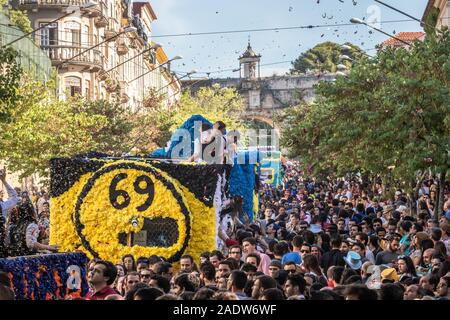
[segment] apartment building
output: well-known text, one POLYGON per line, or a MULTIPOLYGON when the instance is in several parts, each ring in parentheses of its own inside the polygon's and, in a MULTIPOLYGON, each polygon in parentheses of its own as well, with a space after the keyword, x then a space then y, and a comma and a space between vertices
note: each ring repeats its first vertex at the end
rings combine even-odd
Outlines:
POLYGON ((436 26, 436 28, 440 29, 443 27, 450 27, 450 1, 446 0, 429 0, 425 11, 422 20, 429 24, 436 26))
MULTIPOLYGON (((61 99, 79 94, 89 99, 105 99, 109 101, 118 101, 133 108, 141 104, 149 88, 162 89, 167 77, 156 57, 156 51, 163 51, 163 48, 152 48, 152 22, 158 19, 149 2, 133 2, 129 0, 19 0, 19 9, 27 11, 32 27, 36 29, 60 17, 66 16, 36 32, 35 39, 43 51, 47 53, 57 71, 58 77, 58 88, 61 99), (80 7, 84 8, 72 14, 67 14, 80 7)), ((170 72, 168 76, 177 79, 170 72)))

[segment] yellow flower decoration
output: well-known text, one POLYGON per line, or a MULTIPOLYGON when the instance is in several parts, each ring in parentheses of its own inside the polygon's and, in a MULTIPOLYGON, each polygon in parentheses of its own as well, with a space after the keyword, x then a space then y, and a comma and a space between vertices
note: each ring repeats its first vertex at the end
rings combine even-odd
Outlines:
MULTIPOLYGON (((126 254, 131 254, 136 257, 155 255, 161 256, 175 263, 184 254, 190 254, 197 259, 203 251, 214 250, 216 237, 216 216, 214 207, 209 207, 195 197, 191 191, 167 173, 157 168, 147 161, 111 160, 99 160, 100 166, 83 174, 69 187, 51 200, 50 235, 50 243, 59 245, 63 251, 83 250, 90 256, 117 262, 126 254)), ((191 166, 185 166, 187 170, 191 166)), ((79 169, 74 167, 74 171, 79 169)))

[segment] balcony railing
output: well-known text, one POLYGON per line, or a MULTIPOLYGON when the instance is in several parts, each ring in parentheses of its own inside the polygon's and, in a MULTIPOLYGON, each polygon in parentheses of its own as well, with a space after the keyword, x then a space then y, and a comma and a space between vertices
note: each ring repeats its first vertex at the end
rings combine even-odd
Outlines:
POLYGON ((22 6, 37 6, 35 5, 42 6, 80 6, 85 4, 89 2, 89 0, 19 0, 19 5, 22 6))
POLYGON ((88 8, 82 10, 82 11, 89 14, 91 18, 92 17, 98 17, 102 15, 107 16, 107 8, 106 4, 102 1, 80 0, 19 0, 19 8, 23 10, 24 9, 28 9, 37 7, 48 8, 53 8, 74 6, 77 7, 84 5, 90 2, 94 2, 98 5, 88 8))
POLYGON ((99 1, 97 7, 99 9, 100 13, 95 19, 94 22, 96 26, 96 27, 101 28, 108 26, 108 9, 106 4, 102 1, 99 1))
POLYGON ((108 25, 105 30, 105 40, 109 41, 114 41, 117 39, 113 37, 119 33, 120 25, 115 18, 109 18, 108 21, 108 25))
POLYGON ((79 65, 84 66, 91 71, 94 72, 101 70, 103 67, 103 58, 101 52, 98 50, 93 49, 86 52, 78 56, 76 56, 88 48, 89 47, 75 46, 67 46, 51 45, 49 46, 41 46, 42 50, 47 53, 53 64, 57 65, 61 63, 65 60, 70 59, 66 64, 79 65))

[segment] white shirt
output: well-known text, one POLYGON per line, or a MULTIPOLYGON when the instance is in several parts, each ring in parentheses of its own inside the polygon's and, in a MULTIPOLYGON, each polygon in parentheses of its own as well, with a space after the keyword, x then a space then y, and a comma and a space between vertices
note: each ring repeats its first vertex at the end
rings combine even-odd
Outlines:
POLYGON ((4 218, 6 219, 8 211, 14 207, 17 203, 18 201, 18 197, 17 193, 9 184, 5 182, 4 184, 6 188, 8 195, 9 198, 5 201, 4 202, 0 202, 1 212, 4 218))
POLYGON ((221 131, 217 129, 213 129, 209 137, 208 141, 211 141, 214 137, 214 141, 211 146, 210 144, 209 146, 214 148, 215 154, 215 156, 211 159, 213 163, 218 164, 223 164, 224 162, 224 157, 226 145, 226 138, 222 133, 221 131))
POLYGON ((226 138, 219 129, 213 129, 202 132, 201 139, 201 144, 199 139, 194 140, 194 159, 202 159, 199 161, 205 161, 209 163, 223 164, 224 160, 224 156, 226 144, 226 138), (204 159, 205 154, 201 154, 202 152, 202 144, 206 144, 210 143, 205 150, 206 155, 209 155, 204 159), (215 151, 215 156, 211 158, 210 152, 215 151), (215 140, 211 143, 211 142, 213 139, 215 140))
POLYGON ((27 247, 31 250, 33 249, 34 245, 38 240, 40 230, 39 229, 38 225, 35 223, 31 223, 27 226, 26 233, 26 243, 27 247))
POLYGON ((212 130, 210 129, 203 132, 201 132, 200 137, 195 139, 194 142, 194 161, 200 162, 203 160, 202 149, 202 145, 211 134, 212 130))

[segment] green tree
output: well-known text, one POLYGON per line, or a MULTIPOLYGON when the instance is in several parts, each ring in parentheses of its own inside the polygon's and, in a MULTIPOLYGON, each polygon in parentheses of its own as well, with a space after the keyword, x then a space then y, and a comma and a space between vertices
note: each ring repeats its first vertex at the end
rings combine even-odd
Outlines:
POLYGON ((287 115, 281 143, 290 149, 293 155, 300 155, 303 163, 307 166, 314 165, 314 172, 333 171, 341 174, 350 171, 359 171, 386 176, 390 175, 405 182, 405 189, 409 190, 412 205, 414 205, 419 185, 424 172, 430 170, 440 176, 440 196, 437 206, 439 211, 442 207, 442 186, 449 168, 450 140, 450 52, 450 36, 448 30, 441 35, 428 34, 424 42, 416 42, 409 50, 388 48, 382 51, 374 59, 362 58, 350 71, 348 77, 339 76, 334 83, 321 82, 316 89, 318 97, 314 103, 297 107, 287 115))
POLYGON ((155 89, 150 89, 147 93, 142 105, 137 106, 134 110, 128 112, 128 120, 131 124, 131 129, 127 137, 127 142, 128 150, 135 154, 147 154, 157 148, 165 145, 170 138, 171 134, 170 129, 174 123, 173 116, 173 110, 167 107, 164 103, 164 95, 159 93, 155 89))
POLYGON ((191 116, 194 114, 200 114, 212 122, 221 120, 226 124, 228 128, 242 130, 246 128, 245 121, 242 117, 245 107, 244 100, 234 88, 221 88, 217 85, 214 86, 202 88, 193 95, 189 92, 185 92, 176 106, 174 110, 174 123, 171 128, 171 130, 175 130, 191 116))
POLYGON ((341 61, 340 57, 345 54, 352 59, 358 60, 364 55, 358 46, 348 43, 344 44, 351 47, 351 50, 344 50, 341 45, 333 42, 325 42, 320 44, 319 44, 303 53, 292 63, 293 68, 291 69, 291 73, 306 73, 309 69, 310 71, 323 72, 327 71, 333 73, 337 71, 337 64, 343 64, 349 67, 352 65, 352 61, 341 61))
POLYGON ((22 70, 20 66, 17 62, 17 51, 11 48, 0 48, 0 123, 5 122, 10 120, 11 114, 18 99, 20 99, 20 79, 22 74, 22 70))
POLYGON ((224 122, 228 128, 242 130, 246 128, 246 125, 242 115, 245 109, 245 104, 242 98, 235 89, 229 88, 221 88, 217 86, 202 88, 194 94, 188 91, 183 93, 180 100, 174 106, 168 107, 163 103, 164 96, 158 94, 154 91, 149 92, 143 105, 136 113, 134 123, 136 124, 133 130, 133 135, 136 139, 135 147, 141 152, 147 152, 159 147, 165 146, 166 142, 169 141, 171 134, 179 127, 190 117, 195 114, 200 114, 209 120, 213 122, 220 120, 224 122))
POLYGON ((22 96, 12 114, 12 121, 2 126, 0 134, 0 158, 6 160, 10 169, 15 172, 20 172, 22 178, 37 173, 42 177, 48 177, 48 161, 54 157, 72 156, 76 154, 94 150, 99 146, 94 137, 101 134, 108 123, 107 117, 100 115, 90 114, 79 110, 76 104, 70 101, 58 101, 54 96, 54 92, 49 88, 49 84, 45 85, 30 78, 23 81, 21 88, 22 96))
POLYGON ((71 101, 73 105, 73 110, 80 113, 94 118, 99 117, 107 121, 103 127, 97 128, 91 133, 92 139, 96 147, 95 151, 106 153, 113 155, 119 156, 124 153, 129 152, 132 147, 130 134, 134 125, 132 118, 132 113, 129 107, 115 102, 110 102, 103 100, 90 101, 85 99, 76 99, 71 101))
MULTIPOLYGON (((6 12, 6 14, 10 20, 11 24, 18 27, 19 29, 25 33, 28 33, 32 31, 31 23, 27 16, 26 11, 16 10, 11 7, 13 6, 8 5, 8 9, 6 12)), ((0 8, 3 8, 8 2, 8 0, 0 0, 0 8)))

